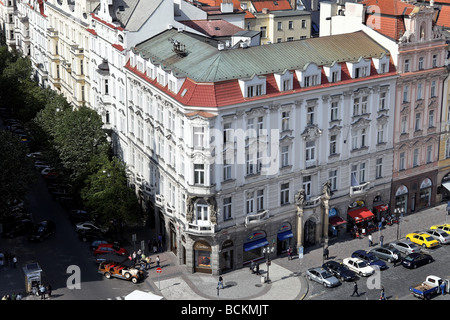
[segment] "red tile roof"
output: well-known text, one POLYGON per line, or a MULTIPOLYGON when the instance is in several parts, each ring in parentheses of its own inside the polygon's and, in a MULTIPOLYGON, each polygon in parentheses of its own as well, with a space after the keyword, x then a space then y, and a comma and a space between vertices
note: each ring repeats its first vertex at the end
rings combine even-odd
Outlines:
MULTIPOLYGON (((450 6, 442 6, 442 7, 439 13, 438 19, 436 23, 439 26, 450 28, 450 6)), ((450 0, 448 0, 448 1, 450 5, 450 0)))
POLYGON ((291 10, 292 8, 288 0, 263 0, 261 1, 252 1, 252 4, 257 12, 261 12, 264 8, 266 8, 271 11, 286 10, 291 10))
POLYGON ((415 6, 414 4, 409 3, 399 0, 365 0, 358 2, 364 4, 368 7, 373 5, 375 11, 384 15, 398 16, 407 15, 411 13, 415 6))
POLYGON ((181 23, 194 29, 208 36, 213 37, 230 36, 240 31, 245 30, 231 23, 224 20, 190 20, 188 21, 180 21, 181 23))

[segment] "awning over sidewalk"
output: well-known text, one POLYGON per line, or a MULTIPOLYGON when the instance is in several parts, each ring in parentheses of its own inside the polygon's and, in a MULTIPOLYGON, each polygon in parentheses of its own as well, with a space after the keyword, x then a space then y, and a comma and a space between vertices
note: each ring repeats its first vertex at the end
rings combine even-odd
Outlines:
POLYGON ((373 208, 376 210, 378 211, 376 212, 382 212, 388 210, 388 205, 386 204, 380 204, 382 205, 378 205, 373 208))
POLYGON ((374 216, 374 215, 368 208, 364 207, 362 207, 348 212, 348 216, 349 216, 357 223, 363 222, 364 221, 371 220, 374 216))
POLYGON ((348 222, 338 216, 334 216, 329 218, 329 224, 335 227, 342 225, 347 223, 348 222))
POLYGON ((277 236, 280 241, 282 241, 286 239, 291 238, 293 237, 293 233, 289 230, 287 231, 278 233, 278 235, 277 236))
POLYGON ((442 184, 443 188, 444 186, 449 192, 450 190, 450 181, 447 182, 443 183, 442 184))
POLYGON ((265 237, 251 242, 245 243, 244 244, 244 249, 245 251, 249 251, 255 249, 268 245, 269 243, 265 237))

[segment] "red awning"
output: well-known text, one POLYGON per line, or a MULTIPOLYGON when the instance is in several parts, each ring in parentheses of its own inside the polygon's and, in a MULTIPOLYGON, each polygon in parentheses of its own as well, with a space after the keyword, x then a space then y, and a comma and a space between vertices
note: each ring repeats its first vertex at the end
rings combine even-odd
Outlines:
POLYGON ((375 209, 379 212, 386 211, 388 209, 388 205, 386 204, 381 204, 383 205, 378 205, 373 208, 375 209))
POLYGON ((372 219, 374 216, 374 214, 368 209, 366 207, 362 207, 348 212, 348 216, 349 216, 357 223, 372 219))
POLYGON ((338 216, 334 216, 329 218, 329 224, 335 227, 341 225, 345 224, 348 222, 346 221, 340 217, 338 216))

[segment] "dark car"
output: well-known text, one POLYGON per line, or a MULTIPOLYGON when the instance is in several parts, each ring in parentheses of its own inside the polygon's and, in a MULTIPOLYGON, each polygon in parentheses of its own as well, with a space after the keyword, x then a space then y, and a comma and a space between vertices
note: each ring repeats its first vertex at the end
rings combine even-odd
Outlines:
POLYGON ((24 235, 28 234, 33 228, 33 224, 31 220, 27 219, 21 219, 23 220, 18 220, 10 223, 4 226, 4 230, 3 231, 2 236, 6 238, 13 238, 17 236, 24 235))
POLYGON ((91 229, 87 229, 89 230, 83 230, 79 232, 79 239, 85 242, 96 240, 106 240, 106 236, 105 233, 99 230, 91 229))
POLYGON ((38 223, 34 228, 32 232, 28 235, 28 239, 32 241, 43 241, 43 240, 51 235, 55 234, 56 228, 54 222, 50 220, 46 220, 38 223))
POLYGON ((84 210, 78 209, 74 209, 69 212, 69 219, 72 224, 75 224, 92 220, 92 218, 90 214, 84 210))
POLYGON ((351 281, 355 280, 356 276, 355 272, 349 269, 344 265, 335 261, 331 260, 326 262, 325 262, 322 267, 327 270, 335 276, 343 281, 351 281))
POLYGON ((403 258, 401 263, 404 267, 408 268, 412 268, 414 269, 425 264, 431 263, 433 260, 432 256, 428 254, 422 253, 412 253, 403 258))
POLYGON ((373 253, 367 252, 363 250, 358 250, 354 252, 353 251, 352 257, 361 259, 371 266, 378 266, 380 270, 384 270, 387 269, 387 264, 383 261, 376 257, 373 253))

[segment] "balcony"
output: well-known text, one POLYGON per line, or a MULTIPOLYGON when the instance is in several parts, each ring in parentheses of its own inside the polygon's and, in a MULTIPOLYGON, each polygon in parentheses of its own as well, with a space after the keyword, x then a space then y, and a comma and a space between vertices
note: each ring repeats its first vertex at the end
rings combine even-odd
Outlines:
POLYGON ((169 215, 173 216, 176 212, 176 211, 175 207, 168 203, 166 205, 166 213, 169 215))
POLYGON ((268 218, 268 210, 264 210, 264 211, 254 214, 247 215, 245 218, 245 225, 248 225, 252 223, 257 223, 262 221, 268 218))
POLYGON ((315 159, 311 160, 306 160, 305 163, 305 168, 311 168, 317 166, 317 160, 315 159))
POLYGON ((311 208, 319 206, 321 203, 321 196, 317 196, 317 197, 307 200, 305 204, 304 208, 311 208))
POLYGON ((196 234, 214 234, 215 232, 215 225, 199 225, 191 223, 188 223, 185 230, 187 233, 196 234))
POLYGON ((164 208, 165 202, 164 196, 160 194, 156 194, 155 197, 155 202, 156 206, 160 208, 164 208))
POLYGON ((370 182, 366 182, 366 183, 359 185, 355 186, 351 186, 350 189, 350 196, 359 195, 363 194, 368 191, 370 182))

